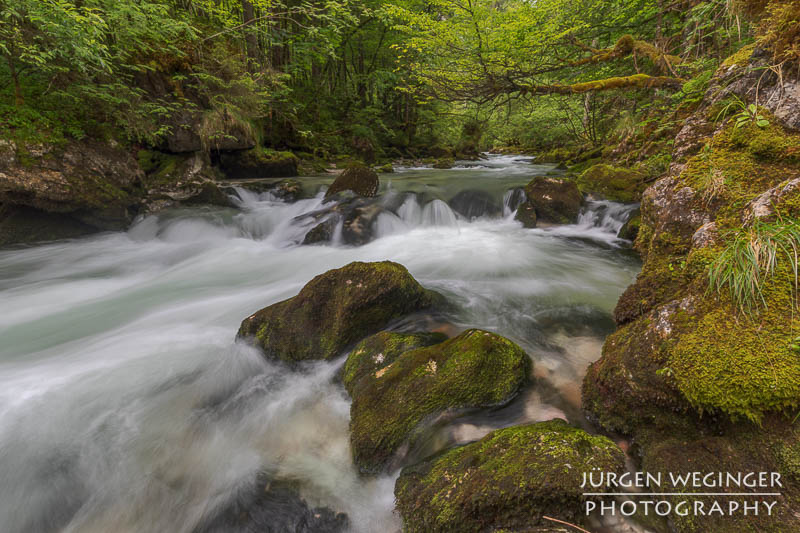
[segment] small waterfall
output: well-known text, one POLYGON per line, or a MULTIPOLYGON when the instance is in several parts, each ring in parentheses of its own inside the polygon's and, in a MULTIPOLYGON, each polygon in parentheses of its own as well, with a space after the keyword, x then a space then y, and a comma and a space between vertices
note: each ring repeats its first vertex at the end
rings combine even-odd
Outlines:
POLYGON ((409 225, 400 217, 390 212, 384 212, 379 214, 375 223, 375 237, 379 238, 407 231, 410 229, 409 225))
POLYGON ((455 214, 447 203, 441 200, 436 199, 428 203, 424 208, 422 212, 422 224, 425 226, 458 226, 457 218, 455 214))
POLYGON ((590 201, 585 209, 581 212, 577 225, 586 228, 598 228, 607 233, 617 235, 630 216, 631 212, 637 208, 639 204, 624 204, 608 201, 590 201))
POLYGON ((400 219, 410 226, 418 226, 422 221, 422 210, 415 195, 410 194, 400 207, 397 213, 400 219))
POLYGON ((523 187, 517 187, 506 191, 503 197, 503 216, 507 217, 513 214, 524 201, 528 200, 523 187))

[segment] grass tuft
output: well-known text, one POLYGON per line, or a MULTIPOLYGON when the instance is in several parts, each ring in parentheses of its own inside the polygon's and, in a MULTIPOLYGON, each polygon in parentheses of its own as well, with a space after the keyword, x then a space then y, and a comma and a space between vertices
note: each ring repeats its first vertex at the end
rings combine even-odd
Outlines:
POLYGON ((747 314, 752 314, 762 307, 767 308, 768 304, 762 292, 764 281, 774 274, 777 262, 782 258, 789 260, 794 278, 794 288, 796 293, 798 286, 798 250, 800 246, 800 225, 795 221, 770 223, 757 220, 751 227, 734 230, 727 235, 728 245, 709 267, 709 289, 721 293, 727 288, 734 303, 739 310, 747 314))

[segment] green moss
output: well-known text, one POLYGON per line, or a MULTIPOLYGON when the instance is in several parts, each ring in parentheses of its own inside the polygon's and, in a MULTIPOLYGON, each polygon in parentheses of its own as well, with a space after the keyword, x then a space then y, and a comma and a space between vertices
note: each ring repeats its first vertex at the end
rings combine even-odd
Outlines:
POLYGON ((355 347, 348 357, 343 370, 343 384, 348 392, 352 393, 353 388, 359 380, 371 375, 390 365, 403 353, 418 348, 433 345, 444 341, 448 338, 442 333, 400 333, 383 331, 365 339, 355 347))
POLYGON ((403 518, 405 532, 424 532, 494 531, 500 527, 516 530, 549 523, 541 519, 543 515, 573 522, 584 523, 582 485, 583 472, 590 472, 595 468, 605 472, 620 472, 624 467, 624 453, 606 437, 590 435, 559 420, 545 422, 496 430, 477 442, 451 450, 418 465, 404 469, 395 486, 396 505, 403 518))
POLYGON ((408 438, 414 440, 413 432, 423 420, 446 409, 487 407, 505 404, 513 398, 528 379, 530 359, 521 348, 509 340, 489 332, 472 329, 442 343, 405 352, 392 363, 373 374, 368 374, 351 387, 353 402, 351 409, 351 442, 355 463, 365 472, 378 472, 408 438))
POLYGON ((189 156, 171 154, 150 150, 140 150, 137 154, 137 160, 141 169, 145 172, 146 178, 146 186, 149 188, 167 187, 176 183, 181 178, 181 168, 189 156))
POLYGON ((768 279, 762 289, 770 307, 755 316, 742 315, 735 310, 726 295, 698 320, 695 326, 682 334, 670 352, 668 364, 674 371, 677 385, 682 393, 699 411, 721 411, 732 417, 744 417, 759 422, 766 412, 800 407, 800 354, 789 348, 799 329, 792 321, 793 311, 793 275, 787 265, 780 265, 775 277, 768 279))
POLYGON ((582 193, 598 195, 609 200, 628 203, 638 201, 646 185, 644 181, 645 175, 637 170, 616 167, 606 164, 597 164, 584 171, 577 179, 577 183, 582 193))
POLYGON ((755 49, 755 42, 744 46, 736 52, 727 58, 722 63, 722 67, 728 68, 734 66, 743 67, 748 65, 755 49))
POLYGON ((243 321, 239 331, 240 337, 255 337, 256 343, 268 357, 293 362, 316 359, 329 359, 337 356, 348 346, 382 329, 392 320, 423 309, 427 309, 442 301, 439 295, 420 286, 401 264, 385 261, 372 263, 355 262, 317 276, 304 286, 297 296, 262 309, 243 321))

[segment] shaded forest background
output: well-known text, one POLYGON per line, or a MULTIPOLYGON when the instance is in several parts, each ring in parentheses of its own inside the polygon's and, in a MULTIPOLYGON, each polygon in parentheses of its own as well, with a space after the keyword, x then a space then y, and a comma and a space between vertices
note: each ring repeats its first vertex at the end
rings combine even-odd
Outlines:
POLYGON ((641 165, 656 176, 668 167, 675 130, 700 99, 719 64, 741 49, 747 58, 757 44, 771 47, 775 70, 798 55, 797 2, 713 0, 560 1, 556 0, 317 0, 3 0, 0 4, 0 137, 25 141, 54 142, 90 137, 139 146, 160 146, 168 135, 195 122, 205 150, 223 149, 227 138, 249 135, 264 147, 292 150, 306 157, 328 159, 346 154, 370 162, 388 158, 454 155, 471 158, 489 147, 540 153, 543 160, 561 160, 592 151, 641 165))

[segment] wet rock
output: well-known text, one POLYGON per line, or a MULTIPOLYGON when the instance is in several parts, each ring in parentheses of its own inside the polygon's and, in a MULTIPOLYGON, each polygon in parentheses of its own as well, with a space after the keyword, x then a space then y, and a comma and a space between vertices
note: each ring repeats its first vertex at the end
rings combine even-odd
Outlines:
POLYGON ((380 173, 394 173, 394 169, 391 163, 385 163, 387 164, 381 166, 376 170, 380 173))
POLYGON ((596 468, 603 472, 623 472, 625 465, 624 453, 607 437, 591 435, 560 420, 545 422, 496 430, 475 443, 452 449, 419 464, 403 469, 395 485, 397 508, 403 518, 405 532, 498 531, 527 531, 537 526, 551 526, 551 522, 542 519, 543 515, 575 523, 584 522, 583 474, 596 468))
POLYGON ((227 193, 217 185, 215 179, 219 176, 211 166, 208 156, 202 153, 184 154, 173 154, 152 150, 140 150, 137 155, 137 159, 145 174, 144 183, 147 190, 147 195, 144 200, 144 211, 153 212, 169 207, 180 205, 215 205, 225 207, 235 207, 227 193))
POLYGON ((336 512, 326 507, 312 508, 299 495, 293 483, 286 481, 271 481, 267 475, 260 474, 253 485, 243 487, 234 494, 232 498, 206 518, 194 529, 194 533, 341 533, 349 530, 351 524, 346 514, 336 512))
POLYGON ((222 172, 226 178, 236 180, 284 177, 293 177, 298 175, 298 158, 290 152, 279 152, 258 147, 249 150, 220 153, 219 165, 222 172))
POLYGON ((0 246, 23 243, 79 237, 96 232, 97 228, 83 223, 67 215, 59 213, 50 213, 25 206, 9 205, 0 204, 0 246))
POLYGON ((585 170, 577 179, 577 183, 582 193, 589 194, 600 199, 605 199, 616 202, 629 203, 640 200, 642 191, 647 187, 644 182, 645 174, 632 169, 617 167, 606 164, 596 164, 585 170))
POLYGON ((401 264, 386 261, 373 263, 355 262, 339 269, 331 270, 314 278, 294 297, 262 309, 243 321, 238 333, 239 337, 252 337, 267 357, 290 362, 318 359, 329 359, 337 356, 348 346, 382 329, 393 320, 424 309, 429 309, 442 300, 438 293, 422 288, 401 264))
POLYGON ((537 220, 535 207, 530 202, 523 202, 517 209, 515 220, 520 221, 525 228, 535 228, 537 220))
POLYGON ((348 357, 344 367, 342 379, 346 390, 351 394, 355 385, 365 376, 372 375, 393 363, 401 354, 414 349, 440 343, 448 339, 443 333, 403 333, 382 331, 365 339, 355 347, 348 357))
POLYGON ((163 137, 159 147, 161 150, 174 153, 185 153, 198 152, 203 150, 202 141, 198 133, 202 119, 202 113, 198 111, 182 110, 171 114, 171 115, 165 119, 165 123, 169 128, 169 132, 163 137))
POLYGON ((300 220, 310 218, 314 220, 315 224, 305 237, 302 244, 314 244, 332 241, 337 226, 341 223, 341 240, 343 244, 352 245, 362 245, 372 240, 374 225, 379 214, 385 210, 383 205, 377 200, 358 197, 345 198, 339 195, 339 201, 330 204, 325 208, 300 218, 300 220))
POLYGON ((448 202, 449 206, 457 213, 469 219, 485 216, 497 216, 501 211, 490 194, 484 191, 467 189, 459 192, 448 202))
POLYGON ((537 176, 524 188, 530 205, 534 207, 536 215, 538 221, 559 224, 567 224, 576 222, 583 202, 583 198, 575 181, 564 178, 537 176))
POLYGON ((626 240, 635 241, 641 225, 641 210, 638 208, 631 212, 628 219, 619 230, 618 237, 626 240))
POLYGON ((326 199, 345 191, 350 191, 359 196, 366 197, 373 197, 377 195, 379 184, 378 174, 370 168, 360 164, 351 163, 333 182, 325 194, 326 199))
POLYGON ((265 180, 247 180, 230 184, 222 188, 223 192, 230 195, 236 195, 235 187, 239 187, 255 193, 260 193, 269 192, 274 197, 288 203, 294 202, 300 199, 304 196, 305 192, 301 182, 296 179, 286 179, 277 181, 270 179, 265 180))
POLYGON ((530 359, 521 348, 509 340, 489 332, 473 329, 442 343, 405 352, 373 373, 367 374, 350 387, 353 400, 351 408, 351 445, 355 462, 362 472, 379 472, 388 464, 404 443, 415 440, 415 431, 427 419, 447 410, 499 406, 511 400, 527 381, 531 365, 530 359))

